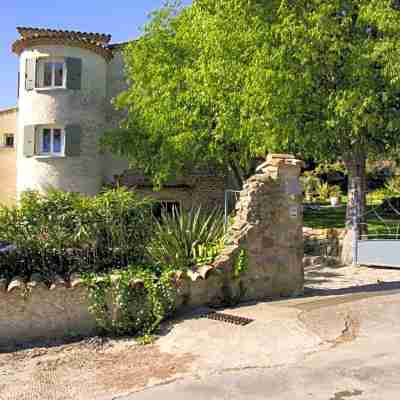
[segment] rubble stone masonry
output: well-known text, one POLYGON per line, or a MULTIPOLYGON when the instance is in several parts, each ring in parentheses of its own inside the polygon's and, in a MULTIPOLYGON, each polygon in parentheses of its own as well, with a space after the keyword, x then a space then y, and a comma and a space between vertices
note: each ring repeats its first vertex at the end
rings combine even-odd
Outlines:
MULTIPOLYGON (((174 282, 178 288, 177 307, 193 307, 203 305, 230 304, 234 302, 291 296, 302 293, 304 280, 301 193, 299 182, 300 169, 302 162, 288 155, 270 155, 265 163, 259 167, 257 173, 247 181, 241 193, 234 222, 228 231, 229 241, 220 256, 210 265, 204 265, 194 268, 186 273, 177 273, 174 282), (238 275, 237 267, 240 259, 245 267, 238 275)), ((80 334, 87 335, 95 331, 95 321, 88 311, 86 291, 78 277, 72 277, 68 283, 59 278, 49 286, 32 279, 27 283, 17 278, 10 282, 0 281, 0 345, 35 339, 48 339, 80 334)))

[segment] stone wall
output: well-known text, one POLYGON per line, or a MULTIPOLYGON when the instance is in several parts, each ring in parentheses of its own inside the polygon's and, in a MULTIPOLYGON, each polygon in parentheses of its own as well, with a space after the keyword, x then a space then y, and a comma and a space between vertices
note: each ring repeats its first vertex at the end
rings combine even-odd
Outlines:
POLYGON ((200 206, 205 209, 211 209, 215 207, 224 208, 224 200, 225 190, 229 188, 227 180, 224 176, 212 175, 207 175, 189 176, 179 179, 174 182, 167 184, 159 191, 154 191, 150 182, 147 184, 139 184, 145 180, 142 175, 131 176, 132 180, 128 174, 121 183, 126 185, 141 196, 151 197, 157 201, 166 202, 170 201, 179 203, 181 209, 187 209, 195 208, 200 206))
POLYGON ((303 292, 304 274, 302 262, 303 257, 302 210, 302 196, 299 181, 299 176, 302 162, 289 155, 270 155, 265 163, 259 166, 257 173, 246 182, 240 196, 237 206, 237 214, 233 224, 228 233, 231 239, 230 245, 225 248, 222 254, 209 269, 208 273, 223 271, 224 280, 221 294, 216 294, 216 298, 221 298, 228 292, 234 299, 239 297, 243 300, 255 300, 264 298, 295 295, 303 292), (241 253, 246 255, 247 271, 241 275, 240 279, 231 279, 241 253))
POLYGON ((351 229, 341 228, 313 229, 314 228, 303 228, 305 252, 304 250, 306 256, 315 257, 319 256, 331 259, 335 259, 337 263, 344 265, 350 265, 353 261, 353 242, 351 229))
MULTIPOLYGON (((229 243, 214 263, 193 268, 187 274, 177 273, 173 281, 178 290, 177 308, 192 307, 206 305, 229 304, 233 302, 296 295, 303 291, 304 276, 302 263, 303 255, 301 192, 298 180, 301 162, 290 156, 270 155, 266 163, 260 166, 256 174, 247 181, 237 204, 237 214, 228 232, 229 243), (246 266, 242 273, 237 274, 237 264, 240 258, 246 266)), ((0 281, 0 345, 30 340, 57 338, 72 335, 88 335, 95 331, 95 324, 93 318, 88 312, 87 293, 79 277, 74 276, 68 283, 59 278, 48 287, 39 281, 33 280, 27 284, 17 279, 11 282, 0 281)))
POLYGON ((78 335, 89 335, 95 331, 95 322, 88 309, 86 288, 82 287, 80 279, 74 279, 68 284, 60 279, 47 286, 42 282, 33 280, 26 284, 17 278, 9 283, 0 281, 0 345, 11 345, 27 341, 52 339, 78 335))

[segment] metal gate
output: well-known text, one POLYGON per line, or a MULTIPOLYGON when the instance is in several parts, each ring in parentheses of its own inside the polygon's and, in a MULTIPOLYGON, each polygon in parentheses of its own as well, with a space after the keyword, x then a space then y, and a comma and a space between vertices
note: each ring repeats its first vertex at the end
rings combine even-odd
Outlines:
MULTIPOLYGON (((381 205, 367 212, 370 214, 373 213, 376 219, 380 220, 384 228, 383 232, 364 235, 359 235, 357 231, 353 231, 353 257, 355 264, 361 265, 374 266, 400 267, 400 221, 389 220, 385 219, 386 215, 381 205)), ((384 203, 390 207, 393 215, 399 218, 400 212, 390 203, 390 199, 385 199, 384 203)))
POLYGON ((369 236, 357 240, 356 259, 356 264, 371 266, 377 266, 400 267, 400 239, 382 239, 378 237, 372 238, 369 236))

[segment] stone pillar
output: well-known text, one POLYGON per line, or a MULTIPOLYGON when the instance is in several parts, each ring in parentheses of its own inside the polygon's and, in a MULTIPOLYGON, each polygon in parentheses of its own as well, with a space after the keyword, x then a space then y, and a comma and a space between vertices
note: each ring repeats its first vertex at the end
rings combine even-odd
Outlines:
POLYGON ((244 186, 237 204, 237 213, 234 223, 229 232, 231 243, 216 262, 214 267, 234 270, 239 254, 245 255, 247 265, 246 272, 240 276, 240 288, 232 288, 234 292, 241 291, 243 300, 252 300, 270 297, 290 296, 302 293, 304 284, 303 255, 303 231, 302 192, 299 180, 302 162, 289 155, 272 154, 268 156, 266 162, 259 166, 255 175, 248 179, 244 186))

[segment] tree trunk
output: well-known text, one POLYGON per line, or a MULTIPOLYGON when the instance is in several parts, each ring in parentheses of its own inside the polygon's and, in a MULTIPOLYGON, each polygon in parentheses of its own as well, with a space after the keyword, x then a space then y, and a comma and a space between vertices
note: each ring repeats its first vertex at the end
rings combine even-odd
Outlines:
POLYGON ((346 228, 352 228, 355 220, 356 222, 359 235, 367 233, 366 216, 366 196, 367 190, 366 167, 366 156, 364 152, 355 150, 353 154, 349 155, 345 160, 345 164, 348 172, 348 197, 346 215, 346 228))
POLYGON ((231 160, 229 164, 230 167, 233 173, 233 177, 237 186, 236 189, 241 190, 243 187, 244 180, 245 178, 243 172, 237 162, 231 160))

